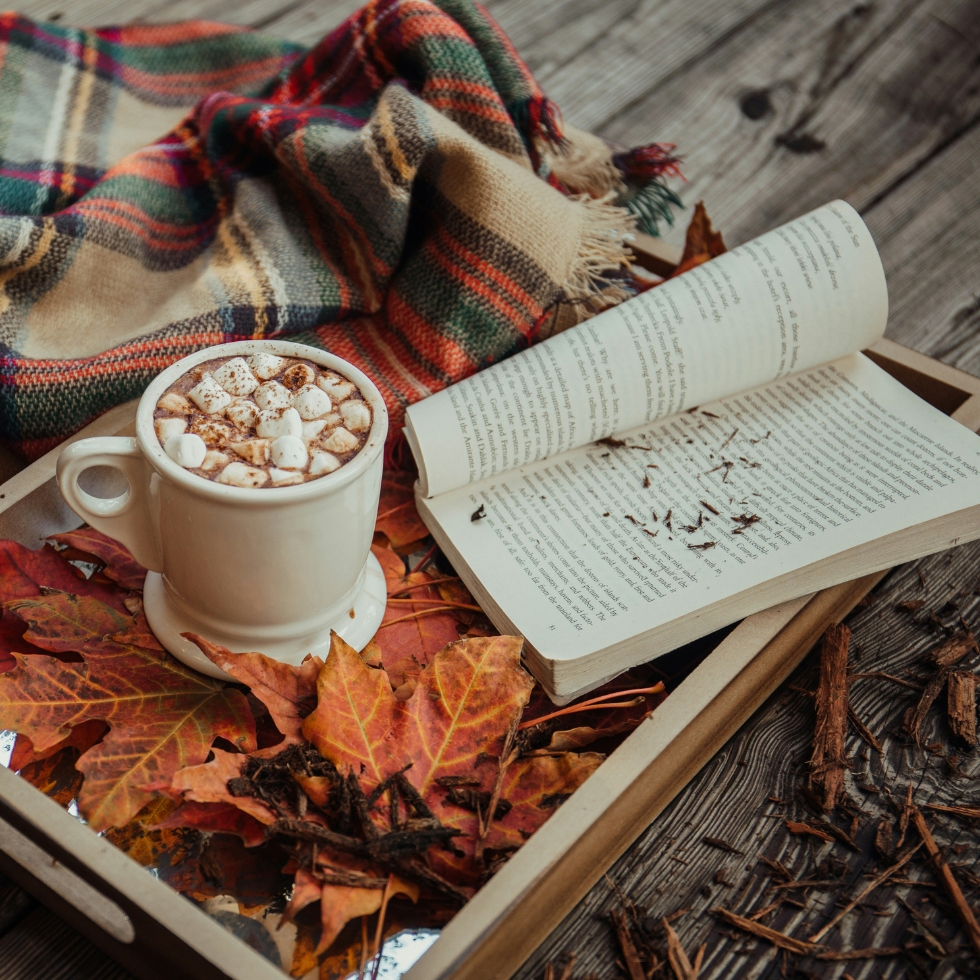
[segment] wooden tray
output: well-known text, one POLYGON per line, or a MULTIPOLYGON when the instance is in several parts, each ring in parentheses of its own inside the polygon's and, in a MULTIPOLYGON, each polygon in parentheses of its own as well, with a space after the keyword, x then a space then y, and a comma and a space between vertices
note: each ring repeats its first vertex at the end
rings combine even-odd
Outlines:
MULTIPOLYGON (((783 604, 743 620, 492 879, 443 930, 438 940, 405 975, 407 980, 507 980, 616 859, 791 672, 830 623, 841 620, 886 573, 879 573, 783 604)), ((0 869, 141 979, 184 977, 236 980, 281 980, 284 974, 209 917, 18 776, 0 766, 0 869)), ((0 486, 0 536, 37 548, 44 537, 80 525, 60 497, 54 477, 59 447, 0 486)), ((884 339, 865 353, 910 389, 974 431, 980 426, 980 380, 884 339)), ((72 439, 131 431, 135 401, 110 411, 72 439)), ((662 275, 677 261, 677 250, 639 235, 640 264, 662 275)))

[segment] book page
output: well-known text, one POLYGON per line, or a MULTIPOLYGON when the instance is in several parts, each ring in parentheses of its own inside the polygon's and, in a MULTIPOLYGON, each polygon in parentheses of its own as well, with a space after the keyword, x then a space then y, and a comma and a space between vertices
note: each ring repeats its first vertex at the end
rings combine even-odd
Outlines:
POLYGON ((792 571, 980 501, 980 438, 918 398, 860 353, 635 430, 611 444, 593 444, 423 502, 477 581, 541 657, 570 661, 625 640, 792 571))
POLYGON ((747 388, 795 373, 866 347, 882 336, 887 316, 887 291, 880 261, 868 228, 850 206, 839 200, 744 245, 481 372, 408 408, 406 434, 419 466, 423 495, 431 496, 487 478, 747 388))

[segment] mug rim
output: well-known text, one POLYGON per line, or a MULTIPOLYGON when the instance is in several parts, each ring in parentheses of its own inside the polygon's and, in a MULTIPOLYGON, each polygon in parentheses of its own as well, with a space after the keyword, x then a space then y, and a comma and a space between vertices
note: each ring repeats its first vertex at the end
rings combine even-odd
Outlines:
POLYGON ((377 387, 370 378, 354 365, 334 354, 308 345, 286 340, 256 339, 229 342, 200 349, 176 361, 153 379, 141 397, 137 410, 136 435, 145 459, 163 477, 197 495, 254 506, 273 505, 288 501, 297 502, 340 489, 355 480, 367 470, 383 450, 388 427, 387 407, 377 387), (309 360, 339 373, 356 384, 372 409, 372 426, 365 444, 359 453, 333 473, 303 483, 280 487, 237 487, 221 484, 189 472, 167 456, 156 436, 153 415, 158 399, 173 382, 196 364, 222 356, 249 355, 260 351, 309 360))

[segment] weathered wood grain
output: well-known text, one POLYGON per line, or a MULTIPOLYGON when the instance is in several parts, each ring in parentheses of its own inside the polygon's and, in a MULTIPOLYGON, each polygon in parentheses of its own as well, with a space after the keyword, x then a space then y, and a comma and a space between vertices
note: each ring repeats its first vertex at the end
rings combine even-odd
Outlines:
POLYGON ((0 976, 5 980, 102 980, 133 980, 130 974, 45 908, 37 906, 27 917, 0 938, 0 976))
POLYGON ((647 97, 606 120, 598 129, 601 135, 631 145, 662 138, 678 144, 690 182, 681 189, 687 202, 704 198, 714 222, 732 242, 741 242, 830 199, 843 196, 861 211, 921 165, 980 116, 980 67, 975 56, 980 35, 980 13, 974 0, 882 0, 873 4, 844 3, 839 0, 791 0, 768 8, 689 67, 653 85, 647 97))
POLYGON ((890 309, 888 335, 900 342, 974 374, 980 374, 980 169, 980 129, 977 125, 918 170, 916 174, 864 215, 879 247, 888 279, 890 309))
MULTIPOLYGON (((685 950, 708 944, 700 979, 782 977, 784 965, 771 946, 731 932, 707 911, 716 904, 746 916, 783 896, 806 900, 805 910, 786 905, 761 919, 764 924, 804 940, 835 914, 834 899, 854 897, 870 880, 861 876, 881 819, 898 823, 899 808, 911 780, 916 803, 976 803, 980 765, 975 754, 955 758, 944 711, 934 707, 924 724, 923 748, 910 743, 900 731, 904 709, 918 698, 916 691, 875 678, 853 680, 849 699, 857 714, 883 745, 883 754, 874 751, 853 731, 846 740, 853 770, 845 776, 845 795, 858 817, 856 839, 860 855, 840 842, 826 843, 786 832, 786 819, 814 822, 819 816, 801 801, 814 720, 813 698, 794 689, 814 690, 818 679, 818 653, 814 651, 789 681, 697 776, 517 975, 522 980, 538 980, 547 961, 576 953, 575 975, 616 976, 613 966, 618 953, 607 917, 624 895, 648 914, 650 926, 682 907, 692 910, 673 922, 685 950), (818 866, 829 859, 849 865, 838 890, 775 890, 762 856, 783 863, 798 878, 835 876, 818 866), (725 841, 743 853, 739 855, 705 844, 705 835, 725 841), (721 868, 730 887, 714 881, 721 868)), ((848 619, 853 632, 851 662, 857 672, 873 671, 914 678, 924 668, 923 658, 940 639, 924 616, 933 610, 952 626, 961 614, 974 629, 980 628, 980 599, 974 591, 980 563, 980 545, 971 545, 897 569, 876 591, 874 604, 848 619), (926 604, 917 615, 895 609, 898 601, 923 598, 926 604)), ((954 977, 958 967, 968 970, 969 954, 955 918, 939 910, 947 904, 926 864, 913 862, 905 880, 922 880, 925 886, 885 884, 821 940, 836 950, 899 946, 927 927, 917 925, 899 901, 905 900, 935 927, 949 955, 927 963, 933 977, 954 977)), ((973 905, 980 896, 968 887, 961 870, 980 871, 978 840, 969 821, 926 810, 933 833, 948 854, 973 905)), ((891 957, 847 964, 852 977, 894 978, 916 975, 905 958, 891 957)), ((818 977, 838 977, 843 968, 801 958, 797 965, 818 977)), ((967 664, 976 671, 976 655, 967 664)))

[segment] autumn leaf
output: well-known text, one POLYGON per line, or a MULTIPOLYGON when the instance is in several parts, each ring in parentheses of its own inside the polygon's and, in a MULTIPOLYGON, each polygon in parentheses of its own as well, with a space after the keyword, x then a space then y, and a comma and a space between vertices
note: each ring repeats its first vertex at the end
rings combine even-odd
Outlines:
MULTIPOLYGON (((74 727, 96 719, 108 722, 110 730, 103 740, 80 756, 77 766, 86 776, 79 797, 79 810, 96 831, 126 824, 155 793, 154 786, 168 785, 178 768, 203 763, 216 737, 222 737, 248 752, 255 747, 255 727, 244 694, 192 671, 166 655, 97 638, 97 628, 84 630, 70 615, 82 604, 61 593, 7 604, 16 615, 29 619, 37 640, 56 648, 66 643, 56 635, 55 624, 60 622, 74 635, 71 642, 86 649, 84 663, 65 663, 41 654, 26 657, 15 653, 17 668, 0 676, 0 725, 26 735, 41 755, 68 736, 74 727)), ((117 616, 109 607, 95 608, 87 602, 96 623, 115 622, 117 616)))
POLYGON ((268 839, 265 825, 232 803, 208 803, 184 802, 156 824, 153 828, 163 830, 179 828, 192 828, 205 833, 219 833, 236 835, 241 839, 246 847, 253 847, 263 843, 268 839))
POLYGON ((0 601, 4 602, 41 595, 43 588, 98 598, 122 614, 127 613, 123 595, 115 586, 88 579, 48 544, 38 550, 29 549, 12 540, 0 540, 0 601))
POLYGON ((164 649, 151 630, 141 606, 138 611, 134 614, 132 623, 122 632, 110 635, 109 639, 119 644, 135 646, 148 650, 163 653, 164 649))
POLYGON ((214 758, 209 762, 181 769, 174 774, 170 784, 170 792, 181 795, 184 800, 200 803, 215 803, 233 805, 261 823, 267 825, 274 823, 277 815, 265 804, 251 796, 233 796, 228 788, 228 782, 241 776, 249 756, 238 753, 231 753, 216 748, 212 750, 214 758))
POLYGON ((398 471, 386 471, 383 478, 375 530, 384 534, 395 549, 404 549, 409 545, 428 536, 429 532, 420 518, 414 502, 414 474, 398 471))
MULTIPOLYGON (((290 921, 304 908, 316 901, 320 901, 322 933, 314 952, 318 954, 328 949, 348 922, 361 916, 372 915, 381 908, 385 887, 390 895, 402 894, 417 903, 420 890, 417 885, 405 881, 393 874, 384 879, 376 879, 379 886, 374 888, 324 883, 322 873, 337 870, 350 873, 352 860, 347 856, 339 869, 332 866, 330 855, 320 853, 317 860, 317 874, 303 867, 296 871, 293 891, 284 916, 284 921, 290 921)), ((365 866, 357 872, 369 879, 370 868, 365 866)))
POLYGON ((108 730, 106 723, 98 718, 75 726, 64 739, 50 746, 43 752, 36 751, 30 739, 25 734, 18 734, 8 766, 14 772, 35 761, 48 757, 64 748, 76 748, 80 754, 99 742, 108 730))
POLYGON ((235 653, 196 634, 184 633, 185 637, 193 641, 212 662, 250 689, 252 694, 265 704, 275 725, 288 741, 300 741, 303 719, 315 708, 317 678, 324 661, 309 654, 298 667, 275 660, 260 653, 235 653))
POLYGON ((20 769, 19 775, 63 807, 67 807, 77 796, 84 778, 75 765, 78 756, 77 750, 70 748, 59 750, 44 758, 30 762, 20 769))
POLYGON ((4 608, 29 625, 23 637, 34 646, 56 653, 74 652, 84 654, 115 653, 121 645, 107 638, 113 634, 125 632, 132 624, 132 616, 124 615, 102 602, 89 596, 62 593, 53 593, 38 599, 24 599, 6 603, 4 608))
POLYGON ((104 574, 123 589, 142 591, 147 570, 140 565, 123 545, 91 527, 85 527, 76 530, 50 536, 52 540, 73 548, 94 558, 94 564, 104 565, 104 574))
POLYGON ((728 251, 720 233, 714 230, 703 203, 699 201, 695 206, 695 210, 687 230, 684 250, 680 262, 668 278, 673 278, 728 251))
POLYGON ((206 840, 194 860, 181 860, 179 854, 173 855, 163 851, 158 867, 159 878, 176 890, 197 901, 220 895, 232 895, 246 906, 265 908, 288 893, 292 878, 282 873, 283 858, 281 849, 275 844, 246 848, 238 838, 227 834, 216 833, 206 840))
POLYGON ((158 797, 149 801, 130 822, 119 828, 110 828, 103 834, 104 838, 145 867, 154 867, 163 852, 169 853, 173 860, 181 860, 181 850, 186 858, 188 852, 189 836, 184 828, 187 824, 179 825, 179 829, 164 828, 163 823, 177 808, 175 802, 164 797, 158 797))
POLYGON ((498 752, 504 735, 520 717, 535 682, 520 666, 521 637, 494 637, 459 641, 444 648, 419 675, 419 687, 409 701, 396 700, 383 673, 369 668, 352 648, 335 634, 326 664, 319 677, 317 709, 304 722, 303 734, 325 757, 339 767, 355 766, 369 789, 410 762, 409 779, 424 797, 434 786, 435 778, 470 772, 481 755, 498 752))
POLYGON ((317 681, 318 700, 316 709, 304 720, 303 736, 315 745, 322 755, 336 765, 355 766, 370 790, 400 766, 391 762, 395 706, 402 704, 393 697, 391 686, 385 673, 367 666, 356 651, 334 633, 330 652, 317 681))
POLYGON ((409 679, 416 680, 419 672, 445 646, 459 639, 474 615, 471 611, 460 609, 460 605, 473 604, 473 600, 460 582, 454 593, 442 593, 441 588, 448 583, 440 581, 446 577, 425 572, 406 574, 402 559, 392 551, 375 546, 373 550, 385 573, 387 590, 390 596, 382 621, 372 643, 381 651, 383 665, 394 688, 402 687, 409 679), (455 603, 455 608, 441 609, 448 603, 455 603))

